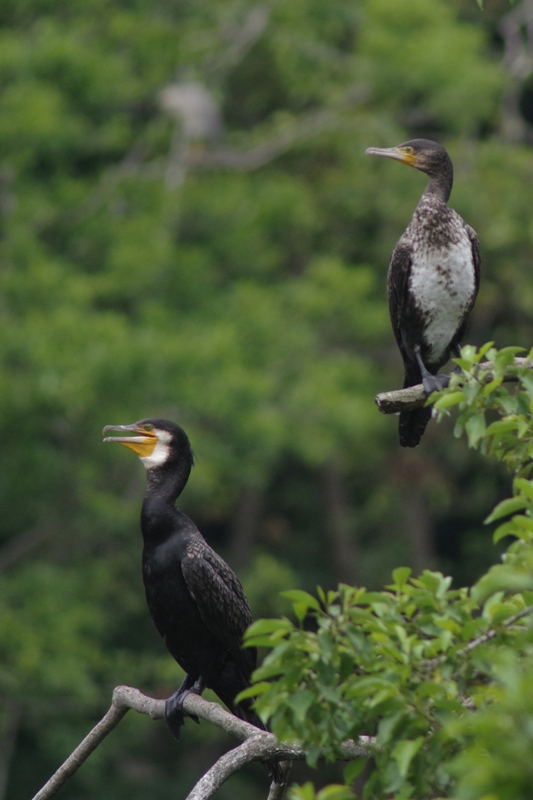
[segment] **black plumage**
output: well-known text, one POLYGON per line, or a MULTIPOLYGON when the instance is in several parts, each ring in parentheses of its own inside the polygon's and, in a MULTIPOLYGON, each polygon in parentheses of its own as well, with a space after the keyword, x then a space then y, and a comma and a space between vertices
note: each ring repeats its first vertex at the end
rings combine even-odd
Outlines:
MULTIPOLYGON (((167 700, 165 715, 171 731, 178 739, 183 719, 182 700, 189 690, 200 694, 206 686, 212 689, 235 715, 260 728, 266 728, 251 707, 251 701, 235 702, 236 695, 250 685, 250 677, 256 665, 256 648, 241 648, 243 634, 253 620, 249 605, 239 580, 227 564, 207 543, 192 520, 175 507, 175 502, 187 483, 194 460, 188 437, 179 425, 164 419, 146 419, 132 425, 106 426, 104 432, 111 430, 126 431, 135 435, 106 437, 103 441, 117 441, 136 452, 146 468, 148 485, 141 512, 141 527, 143 538, 142 571, 146 596, 151 616, 170 653, 186 672, 185 678, 177 692, 167 700)), ((278 763, 270 761, 267 766, 272 778, 278 783, 283 782, 283 773, 278 763)))
MULTIPOLYGON (((392 253, 388 275, 389 310, 393 329, 405 366, 404 389, 422 382, 427 394, 447 386, 449 375, 437 376, 437 372, 449 359, 451 353, 458 356, 460 343, 464 336, 468 317, 478 292, 480 275, 480 250, 476 232, 447 204, 453 184, 453 166, 448 154, 441 145, 427 139, 413 139, 393 148, 368 148, 367 154, 393 158, 425 172, 429 178, 428 185, 415 210, 411 221, 392 253)), ((400 413, 400 445, 410 447, 418 445, 431 415, 431 408, 425 407, 400 413)))

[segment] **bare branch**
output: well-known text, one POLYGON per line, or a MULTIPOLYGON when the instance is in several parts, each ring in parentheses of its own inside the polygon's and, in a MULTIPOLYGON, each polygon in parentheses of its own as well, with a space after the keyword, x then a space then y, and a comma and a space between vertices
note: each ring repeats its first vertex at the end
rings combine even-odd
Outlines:
POLYGON ((128 709, 119 707, 112 704, 109 710, 103 718, 66 760, 63 764, 35 796, 32 800, 46 800, 54 796, 64 784, 79 768, 104 739, 119 723, 128 709))
POLYGON ((427 395, 422 384, 418 384, 409 388, 391 391, 378 394, 375 398, 375 402, 380 412, 384 414, 395 414, 401 411, 417 408, 423 406, 427 399, 427 395))
MULTIPOLYGON (((378 394, 375 398, 375 402, 379 410, 384 414, 394 414, 423 406, 427 399, 427 395, 422 384, 418 384, 409 388, 391 391, 378 394)), ((517 357, 513 366, 533 368, 533 362, 527 358, 517 357)), ((494 378, 492 371, 493 366, 491 362, 487 361, 479 365, 485 370, 488 370, 487 378, 488 382, 494 378)), ((518 378, 516 374, 512 373, 506 373, 503 378, 504 382, 517 382, 518 378)))
MULTIPOLYGON (((186 800, 206 800, 233 774, 243 766, 251 762, 273 760, 290 762, 296 760, 305 760, 307 752, 296 743, 292 745, 278 742, 274 734, 261 730, 229 713, 216 703, 210 702, 195 694, 188 694, 184 700, 184 710, 189 714, 198 716, 242 740, 241 744, 221 757, 199 781, 188 796, 186 800)), ((105 738, 119 723, 129 708, 158 720, 163 718, 165 701, 148 697, 135 688, 124 686, 115 687, 110 709, 38 793, 34 796, 33 800, 46 800, 55 796, 67 780, 73 775, 105 738)), ((342 744, 340 760, 371 757, 376 749, 375 738, 362 736, 357 741, 347 740, 342 744)), ((472 640, 455 654, 466 655, 474 649, 497 636, 502 630, 493 628, 472 640)), ((503 624, 503 628, 509 628, 522 618, 533 613, 533 604, 509 617, 503 624)), ((449 656, 443 655, 423 663, 425 668, 432 669, 445 661, 449 656)), ((280 800, 283 794, 282 790, 272 785, 268 800, 280 800)), ((465 702, 465 707, 471 707, 465 702)))
MULTIPOLYGON (((200 717, 240 739, 244 742, 221 757, 216 763, 201 779, 188 796, 187 800, 206 800, 236 771, 244 765, 253 761, 278 760, 305 760, 307 753, 300 747, 280 744, 272 733, 263 731, 231 714, 216 703, 210 702, 195 694, 188 694, 184 700, 183 706, 186 713, 200 717)), ((33 800, 47 800, 55 795, 69 778, 73 775, 102 741, 118 724, 130 708, 155 720, 164 718, 165 701, 151 698, 132 687, 120 686, 115 688, 110 709, 103 718, 73 752, 39 792, 34 796, 33 800)), ((359 741, 348 740, 342 744, 341 760, 372 756, 375 743, 373 737, 360 737, 359 741)), ((273 800, 282 796, 272 795, 273 800)))
POLYGON ((362 85, 353 88, 336 104, 328 108, 323 108, 309 112, 289 124, 287 128, 264 142, 248 150, 240 151, 227 148, 219 148, 211 150, 189 149, 184 156, 184 162, 188 165, 194 167, 216 167, 233 170, 253 170, 265 165, 289 150, 297 142, 313 136, 322 131, 339 125, 340 110, 361 104, 368 97, 368 90, 362 85))
MULTIPOLYGON (((472 640, 463 648, 457 651, 457 655, 466 655, 468 654, 477 647, 496 637, 502 631, 499 629, 490 629, 489 631, 472 640)), ((501 626, 508 628, 520 619, 533 613, 533 606, 532 604, 504 621, 501 626)))
POLYGON ((284 784, 279 784, 272 782, 267 800, 283 800, 284 795, 288 782, 289 777, 292 767, 292 762, 290 761, 279 762, 284 772, 285 780, 284 784))
POLYGON ((221 32, 226 39, 228 45, 225 51, 210 58, 205 65, 206 72, 215 74, 220 72, 224 74, 237 65, 243 59, 263 33, 268 24, 273 3, 260 3, 250 9, 241 26, 231 25, 226 21, 221 32))

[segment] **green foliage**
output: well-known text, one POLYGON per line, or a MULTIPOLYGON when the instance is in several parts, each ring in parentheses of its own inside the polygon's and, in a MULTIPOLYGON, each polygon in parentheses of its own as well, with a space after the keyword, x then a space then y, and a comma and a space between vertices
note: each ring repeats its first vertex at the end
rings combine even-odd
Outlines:
MULTIPOLYGON (((338 592, 319 593, 319 599, 302 592, 288 594, 300 626, 286 620, 259 620, 248 630, 246 643, 272 649, 254 676, 255 684, 245 695, 257 695, 256 708, 281 739, 302 741, 309 750, 309 763, 315 766, 320 753, 331 760, 339 756, 342 741, 364 734, 377 736, 374 751, 375 768, 365 786, 364 797, 432 797, 437 793, 448 796, 452 786, 448 762, 458 751, 457 735, 452 733, 454 723, 466 714, 462 699, 468 696, 476 707, 492 701, 499 677, 487 645, 469 654, 469 642, 488 632, 499 632, 489 645, 497 653, 512 637, 506 628, 509 620, 526 607, 524 597, 518 593, 504 599, 501 593, 490 597, 481 607, 466 589, 450 590, 451 579, 427 570, 418 579, 411 578, 407 569, 398 568, 387 591, 373 592, 341 585, 338 592), (318 631, 308 630, 310 618, 314 619, 318 631)), ((524 625, 516 622, 511 644, 524 646, 524 625)))
MULTIPOLYGON (((247 632, 246 644, 267 647, 271 651, 254 675, 254 686, 243 695, 256 697, 256 708, 280 739, 301 741, 309 750, 308 762, 315 767, 320 754, 329 759, 339 758, 343 740, 364 735, 375 735, 373 766, 363 792, 364 799, 449 797, 458 800, 526 800, 531 791, 533 740, 532 628, 527 619, 533 612, 533 429, 531 421, 533 382, 529 364, 515 367, 515 346, 497 350, 490 344, 478 350, 465 346, 457 362, 463 371, 453 376, 449 387, 430 398, 441 417, 458 405, 456 436, 465 431, 470 445, 505 462, 514 475, 514 496, 499 503, 485 522, 490 523, 514 515, 493 532, 496 543, 506 536, 512 539, 500 564, 492 567, 471 589, 451 589, 451 578, 426 570, 416 579, 408 568, 396 568, 392 584, 379 593, 340 584, 337 592, 318 590, 317 598, 301 590, 285 592, 298 623, 285 619, 256 621, 247 632), (503 379, 510 374, 517 384, 513 391, 503 379), (494 419, 486 426, 485 414, 494 419)), ((307 785, 296 792, 298 798, 316 797, 307 785)))

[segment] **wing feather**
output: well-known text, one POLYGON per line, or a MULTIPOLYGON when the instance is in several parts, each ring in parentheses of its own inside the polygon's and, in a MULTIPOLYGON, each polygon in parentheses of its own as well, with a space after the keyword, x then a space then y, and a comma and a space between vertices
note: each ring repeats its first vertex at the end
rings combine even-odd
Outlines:
POLYGON ((248 676, 255 666, 254 651, 241 649, 243 635, 248 626, 254 621, 245 595, 239 580, 223 559, 204 542, 189 548, 186 556, 182 559, 181 566, 186 585, 197 606, 203 621, 213 635, 221 641, 248 676))

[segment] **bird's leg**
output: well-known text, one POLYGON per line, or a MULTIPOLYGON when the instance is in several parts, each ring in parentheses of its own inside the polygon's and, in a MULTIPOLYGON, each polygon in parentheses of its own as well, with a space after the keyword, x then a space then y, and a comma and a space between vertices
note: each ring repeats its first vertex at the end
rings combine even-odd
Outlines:
POLYGON ((425 391, 428 396, 434 392, 439 391, 445 388, 449 385, 450 377, 449 373, 435 376, 430 373, 425 366, 420 353, 420 346, 416 345, 413 349, 421 374, 423 386, 425 391))
MULTIPOLYGON (((187 674, 184 679, 178 690, 165 701, 165 719, 170 730, 176 740, 180 739, 180 730, 184 723, 185 715, 183 708, 183 700, 190 691, 200 695, 205 687, 200 677, 195 683, 193 678, 187 674)), ((186 715, 191 717, 195 722, 199 722, 198 718, 193 715, 186 715)))
MULTIPOLYGON (((455 358, 460 358, 461 356, 461 352, 460 347, 458 343, 456 343, 452 346, 451 351, 452 353, 455 358)), ((462 371, 461 367, 457 364, 454 369, 453 368, 452 373, 460 374, 462 371)))

